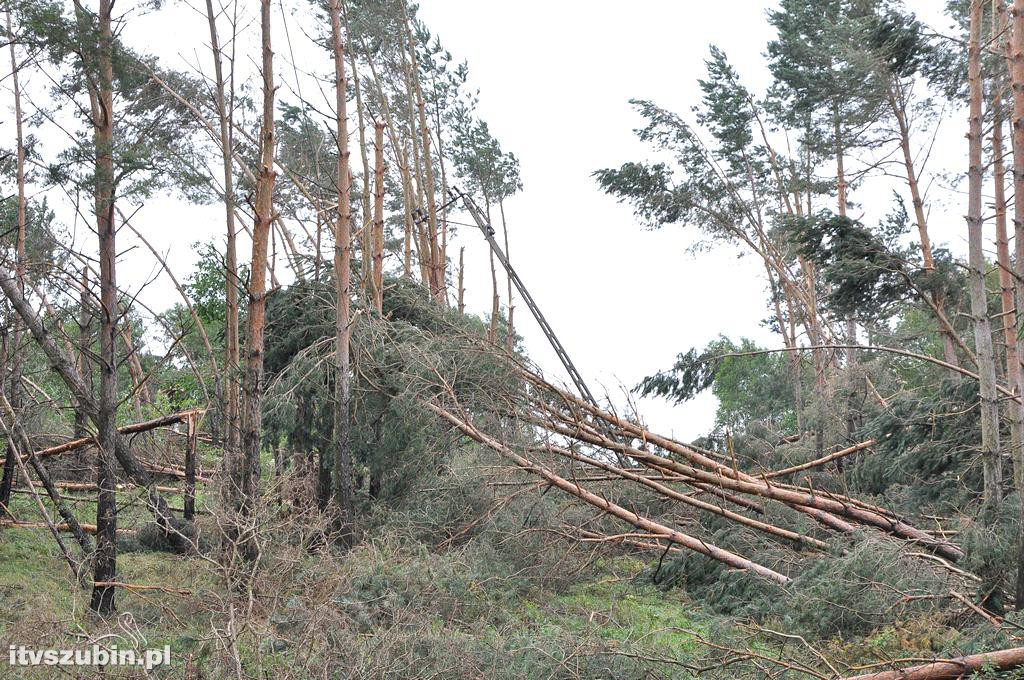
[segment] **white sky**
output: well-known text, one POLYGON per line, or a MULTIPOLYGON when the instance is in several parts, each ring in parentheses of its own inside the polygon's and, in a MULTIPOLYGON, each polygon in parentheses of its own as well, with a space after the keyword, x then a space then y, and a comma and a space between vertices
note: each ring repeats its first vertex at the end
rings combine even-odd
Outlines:
MULTIPOLYGON (((478 0, 423 0, 420 16, 458 61, 469 60, 471 85, 480 89, 479 113, 503 147, 519 156, 525 191, 506 203, 513 263, 595 393, 609 392, 622 405, 621 386, 632 387, 643 377, 671 365, 677 353, 719 336, 748 337, 770 347, 781 343, 757 323, 768 314, 760 263, 726 247, 690 255, 694 234, 681 226, 646 232, 637 225, 630 208, 601 193, 590 174, 596 170, 650 155, 632 132, 641 123, 627 101, 644 97, 690 118, 709 43, 723 48, 748 86, 757 93, 768 83, 763 51, 772 34, 764 13, 772 3, 753 0, 718 3, 644 0, 625 5, 604 0, 485 2, 478 0)), ((133 221, 172 262, 181 281, 195 260, 191 243, 224 237, 221 206, 190 206, 165 196, 150 200, 133 221)), ((206 19, 178 1, 157 13, 131 18, 123 37, 130 43, 160 55, 169 67, 208 62, 206 19)), ((706 433, 714 422, 714 398, 705 395, 679 408, 654 399, 640 401, 640 412, 655 429, 687 439, 706 433)), ((467 300, 472 311, 490 310, 490 281, 485 244, 476 229, 463 228, 448 249, 452 258, 466 245, 467 300)), ((524 306, 517 306, 516 321, 530 355, 552 375, 568 379, 524 306)), ((933 238, 960 251, 963 210, 952 204, 947 212, 932 215, 933 238)), ((119 274, 122 284, 140 284, 152 276, 156 261, 141 247, 124 255, 119 274)), ((299 25, 290 24, 291 41, 301 68, 323 72, 330 67, 327 54, 310 46, 299 25)), ((140 298, 159 310, 177 301, 168 280, 159 278, 140 298)), ((960 128, 944 130, 939 156, 957 159, 964 139, 960 128)), ((293 68, 279 25, 275 27, 275 57, 286 84, 293 68)), ((939 0, 911 2, 936 27, 945 27, 939 0)), ((874 187, 853 194, 852 199, 867 202, 874 187)), ((121 250, 133 240, 124 229, 121 250)), ((243 3, 251 15, 259 10, 255 3, 243 3)), ((886 206, 890 189, 882 187, 886 206)))

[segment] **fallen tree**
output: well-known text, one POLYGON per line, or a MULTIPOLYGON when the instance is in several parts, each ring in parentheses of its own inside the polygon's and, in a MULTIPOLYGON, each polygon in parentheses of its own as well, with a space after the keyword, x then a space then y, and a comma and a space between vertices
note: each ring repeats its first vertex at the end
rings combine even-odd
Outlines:
MULTIPOLYGON (((52 334, 21 291, 9 269, 0 267, 0 289, 30 332, 55 372, 60 376, 81 409, 95 425, 100 424, 100 405, 93 391, 87 386, 72 356, 59 346, 52 334)), ((190 525, 174 516, 166 501, 157 489, 155 477, 139 461, 125 435, 115 432, 113 455, 129 478, 138 485, 146 489, 147 506, 167 538, 178 552, 190 552, 194 547, 188 535, 192 532, 190 525)))
MULTIPOLYGON (((129 424, 118 428, 118 433, 124 435, 139 433, 188 421, 189 417, 203 413, 206 409, 195 409, 184 411, 141 422, 129 424)), ((96 445, 94 436, 78 438, 56 445, 34 451, 30 454, 22 454, 22 459, 27 460, 30 455, 40 458, 67 453, 88 446, 96 445)), ((4 463, 6 459, 0 459, 0 466, 4 463)))
POLYGON ((736 569, 748 571, 783 585, 788 584, 791 579, 787 576, 729 551, 720 548, 700 539, 688 535, 644 517, 587 490, 577 483, 568 480, 518 454, 500 442, 479 431, 467 418, 461 418, 432 402, 424 401, 426 407, 468 437, 494 450, 528 472, 540 476, 554 486, 658 538, 706 556, 736 569))
MULTIPOLYGON (((521 366, 519 371, 534 387, 547 390, 571 408, 569 414, 539 398, 533 400, 535 406, 542 409, 550 419, 539 425, 557 434, 628 457, 647 467, 674 472, 690 480, 727 490, 778 501, 808 515, 836 531, 848 533, 854 530, 853 523, 878 529, 902 539, 916 542, 952 562, 961 559, 965 553, 957 546, 914 527, 882 508, 830 493, 770 482, 767 473, 759 478, 719 462, 692 448, 658 434, 588 403, 551 384, 521 366), (625 442, 636 439, 674 454, 685 462, 631 446, 625 442), (580 411, 609 426, 605 428, 585 422, 578 415, 580 411)), ((866 442, 850 448, 859 450, 871 445, 866 442)))
POLYGON ((884 671, 847 677, 843 680, 950 680, 964 677, 983 670, 1004 671, 1024 666, 1024 647, 982 653, 945 660, 937 660, 933 662, 901 669, 884 671))

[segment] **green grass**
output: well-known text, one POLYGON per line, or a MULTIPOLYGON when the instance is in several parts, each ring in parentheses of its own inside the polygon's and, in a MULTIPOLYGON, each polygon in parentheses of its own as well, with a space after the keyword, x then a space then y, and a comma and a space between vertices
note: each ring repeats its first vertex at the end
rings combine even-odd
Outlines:
POLYGON ((704 634, 707 626, 707 615, 703 613, 678 590, 666 592, 632 578, 645 565, 641 561, 628 557, 597 564, 599 578, 578 584, 564 594, 555 596, 542 602, 530 601, 525 604, 524 612, 527 623, 543 636, 559 636, 567 633, 578 636, 597 637, 614 646, 637 648, 669 657, 685 657, 700 650, 700 643, 695 640, 693 633, 704 634))

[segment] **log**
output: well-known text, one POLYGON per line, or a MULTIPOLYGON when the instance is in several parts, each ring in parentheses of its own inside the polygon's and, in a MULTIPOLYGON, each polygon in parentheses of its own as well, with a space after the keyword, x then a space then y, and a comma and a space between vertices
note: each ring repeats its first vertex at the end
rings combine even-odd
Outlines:
MULTIPOLYGON (((691 460, 703 459, 715 467, 715 471, 699 468, 622 444, 590 428, 578 428, 554 428, 554 431, 609 450, 626 455, 640 462, 673 471, 698 481, 726 489, 779 501, 799 510, 806 508, 807 514, 844 532, 852 530, 850 524, 831 522, 841 516, 860 524, 876 528, 903 539, 916 542, 948 560, 957 561, 965 554, 957 545, 936 538, 891 516, 884 515, 824 494, 792 489, 770 484, 767 479, 758 479, 742 472, 735 472, 693 452, 691 460)), ((653 433, 647 433, 646 439, 658 446, 662 446, 653 433)), ((664 440, 667 445, 678 445, 664 440)), ((619 419, 607 414, 620 423, 619 419)))
POLYGON ((470 423, 429 401, 423 401, 424 406, 472 439, 491 448, 523 469, 541 477, 557 488, 632 525, 671 543, 684 547, 734 568, 750 572, 783 585, 788 584, 791 579, 787 576, 697 538, 687 535, 639 515, 595 494, 516 453, 503 444, 479 431, 470 423))
MULTIPOLYGON (((48 525, 43 522, 32 522, 9 520, 0 520, 0 528, 9 529, 47 529, 48 525)), ((96 524, 79 523, 81 530, 88 534, 95 535, 97 531, 96 524)), ((60 532, 72 532, 71 527, 66 523, 55 524, 55 529, 60 532)), ((117 531, 119 535, 127 535, 134 534, 136 530, 119 528, 117 531)))
POLYGON ((623 470, 615 466, 561 447, 546 444, 542 450, 562 456, 610 472, 628 480, 637 482, 663 496, 723 517, 761 532, 824 551, 828 550, 828 544, 823 541, 733 512, 707 502, 687 496, 676 490, 640 475, 623 470))
POLYGON ((172 594, 187 596, 192 595, 192 590, 172 588, 162 586, 134 584, 112 581, 99 581, 92 584, 96 587, 113 587, 120 588, 131 591, 155 591, 172 594))
POLYGON ((884 671, 847 677, 842 680, 950 680, 964 677, 984 669, 1004 671, 1024 666, 1024 647, 1014 648, 959 657, 946 660, 937 660, 933 662, 897 670, 884 671))
MULTIPOLYGON (((120 434, 133 434, 183 422, 188 418, 196 414, 204 412, 206 409, 193 409, 193 410, 181 412, 146 421, 130 424, 117 429, 120 434)), ((84 437, 71 440, 58 445, 35 451, 31 454, 38 458, 61 454, 95 444, 95 439, 91 437, 84 437)), ((23 454, 23 459, 28 460, 28 454, 23 454)), ((4 459, 0 459, 1 466, 4 459)))

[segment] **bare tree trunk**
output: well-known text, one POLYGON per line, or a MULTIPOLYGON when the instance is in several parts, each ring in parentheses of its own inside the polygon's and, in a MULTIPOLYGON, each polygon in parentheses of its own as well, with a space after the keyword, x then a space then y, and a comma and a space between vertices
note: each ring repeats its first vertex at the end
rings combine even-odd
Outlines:
POLYGON ((971 677, 980 672, 1005 671, 1024 665, 1024 647, 982 653, 942 660, 897 670, 883 671, 847 677, 841 680, 955 680, 959 678, 971 677))
POLYGON ((133 384, 132 397, 139 419, 143 418, 143 405, 152 406, 154 402, 147 380, 147 376, 137 353, 132 335, 132 328, 126 313, 124 322, 120 325, 118 332, 125 346, 125 359, 128 365, 129 375, 133 384))
MULTIPOLYGON (((1014 299, 1015 285, 1009 248, 1003 136, 1003 119, 1000 95, 995 96, 993 102, 993 131, 992 135, 994 194, 997 254, 1002 310, 1003 337, 1005 352, 1006 380, 1009 388, 1018 394, 1021 381, 1021 367, 1017 344, 1017 318, 1014 299)), ((1024 435, 1024 407, 1010 399, 1006 404, 1008 411, 1011 459, 1013 463, 1013 479, 1017 489, 1024 489, 1024 460, 1022 456, 1022 439, 1024 435)))
MULTIPOLYGON (((95 168, 95 208, 99 241, 100 281, 99 374, 100 382, 97 421, 97 483, 98 487, 96 553, 93 563, 95 583, 116 581, 117 546, 116 541, 117 508, 116 487, 113 464, 117 435, 116 425, 118 397, 116 341, 120 309, 117 297, 116 270, 116 229, 114 215, 115 188, 113 155, 114 133, 113 100, 113 67, 112 0, 100 0, 98 56, 98 97, 100 105, 94 112, 93 123, 96 153, 95 168)), ((94 586, 89 608, 100 614, 107 614, 115 610, 115 589, 108 586, 94 586)))
MULTIPOLYGON (((25 158, 19 70, 15 46, 17 42, 14 35, 10 9, 6 10, 6 25, 12 69, 12 84, 15 112, 17 204, 16 213, 17 224, 16 249, 16 274, 19 288, 24 294, 25 261, 26 211, 25 158)), ((23 324, 16 318, 13 324, 10 382, 10 401, 14 411, 19 413, 22 406, 22 374, 23 352, 21 346, 22 342, 23 324)), ((11 452, 12 447, 8 445, 8 453, 0 481, 0 506, 7 508, 10 504, 10 499, 16 468, 11 452)), ((7 376, 0 374, 0 382, 7 376)))
POLYGON ((235 217, 235 205, 232 158, 233 142, 231 114, 228 109, 226 89, 221 56, 221 50, 212 0, 206 0, 206 9, 209 26, 215 78, 214 87, 215 104, 219 125, 226 223, 225 288, 226 317, 225 324, 225 378, 223 387, 225 408, 224 417, 224 437, 225 465, 230 467, 232 458, 236 456, 240 445, 239 412, 239 388, 237 379, 239 368, 239 320, 238 275, 235 217))
MULTIPOLYGON (((83 265, 80 284, 80 305, 78 322, 79 326, 79 345, 77 355, 77 369, 85 381, 88 389, 93 390, 92 375, 92 368, 89 356, 89 349, 92 344, 92 302, 90 298, 89 269, 87 265, 83 265)), ((80 403, 75 399, 75 415, 74 436, 78 438, 87 436, 87 425, 88 417, 80 403)))
POLYGON ((464 282, 464 254, 465 246, 460 247, 459 260, 458 280, 457 301, 458 311, 461 315, 465 313, 464 293, 465 293, 464 282))
MULTIPOLYGON (((366 129, 360 78, 355 59, 355 50, 346 50, 355 92, 360 154, 363 173, 363 184, 361 194, 361 216, 360 237, 362 260, 362 288, 371 305, 375 299, 371 289, 373 282, 374 223, 371 218, 370 179, 370 170, 366 139, 366 129)), ((346 35, 350 33, 346 5, 342 2, 341 7, 346 35)))
MULTIPOLYGON (((401 4, 403 9, 411 65, 410 72, 415 94, 421 139, 421 143, 427 214, 427 226, 426 241, 429 270, 429 286, 434 300, 443 306, 446 302, 445 285, 440 258, 439 236, 435 192, 435 180, 431 147, 431 137, 427 122, 425 102, 419 75, 415 43, 405 2, 401 4)), ((425 255, 421 251, 420 258, 425 255)))
MULTIPOLYGON (((270 0, 261 0, 261 43, 262 51, 263 103, 260 146, 261 156, 255 199, 247 327, 246 364, 242 382, 241 433, 241 456, 235 474, 236 507, 243 517, 252 512, 258 499, 261 469, 260 456, 261 445, 264 336, 267 288, 268 244, 273 218, 273 194, 276 175, 274 168, 274 98, 275 92, 271 41, 270 0)), ((237 527, 240 531, 238 549, 245 559, 253 558, 255 548, 250 537, 242 537, 247 528, 237 527)))
POLYGON ((899 87, 899 83, 893 83, 888 89, 887 94, 888 100, 899 129, 900 142, 907 182, 911 195, 913 207, 919 233, 919 243, 925 269, 934 270, 934 261, 922 196, 913 157, 911 146, 909 125, 907 121, 906 105, 902 97, 897 95, 895 90, 899 87))
POLYGON ((999 422, 995 362, 985 284, 985 265, 983 249, 982 187, 983 179, 982 142, 982 103, 983 93, 981 51, 983 0, 971 0, 968 52, 969 118, 969 133, 968 206, 967 217, 969 256, 969 272, 968 281, 980 380, 981 420, 982 433, 981 452, 984 475, 983 505, 987 512, 994 509, 1001 497, 1001 463, 999 439, 999 422))
MULTIPOLYGON (((931 241, 929 235, 923 199, 920 189, 920 184, 913 158, 905 100, 899 82, 894 80, 887 92, 888 100, 899 129, 900 142, 907 182, 911 195, 915 218, 917 222, 919 234, 919 243, 925 270, 932 271, 935 267, 931 241)), ((955 366, 959 365, 954 342, 950 330, 944 324, 941 330, 945 361, 955 366)), ((931 294, 932 301, 940 310, 944 305, 944 297, 940 294, 931 294)))
POLYGON ((334 414, 334 496, 346 532, 350 531, 354 517, 353 469, 350 436, 350 336, 351 222, 349 156, 347 122, 347 81, 345 69, 345 49, 341 28, 339 0, 329 0, 335 75, 336 135, 338 145, 337 188, 338 192, 334 258, 334 277, 337 300, 335 322, 335 350, 336 372, 334 414))
POLYGON ((193 413, 186 418, 186 445, 184 470, 185 476, 184 483, 185 489, 183 505, 183 516, 186 521, 194 521, 195 511, 196 471, 198 440, 197 415, 193 413))
POLYGON ((375 184, 373 221, 372 256, 372 284, 373 300, 379 314, 382 314, 383 300, 383 266, 384 244, 384 195, 385 191, 384 132, 385 124, 378 121, 375 125, 375 184))
MULTIPOLYGON (((1006 48, 1007 52, 1013 102, 1011 146, 1013 151, 1013 172, 1015 271, 1016 276, 1015 297, 1015 309, 1024 311, 1024 285, 1021 278, 1024 274, 1024 0, 1014 0, 1011 18, 1012 24, 1006 48)), ((1019 506, 1018 510, 1019 520, 1017 572, 1015 599, 1017 609, 1024 609, 1024 486, 1018 486, 1019 506)), ((1021 371, 1017 385, 1011 386, 1016 394, 1024 394, 1024 371, 1021 371)), ((1024 358, 1024 341, 1017 340, 1017 358, 1024 358)), ((1024 410, 1024 404, 1017 407, 1024 410)), ((1018 320, 1022 312, 1017 314, 1018 320)))
MULTIPOLYGON (((507 277, 507 305, 508 309, 507 328, 507 349, 510 353, 514 353, 515 347, 514 318, 513 292, 513 285, 510 277, 507 277)), ((509 251, 509 243, 507 225, 503 205, 503 200, 499 198, 499 210, 501 219, 506 256, 508 257, 509 251)))

